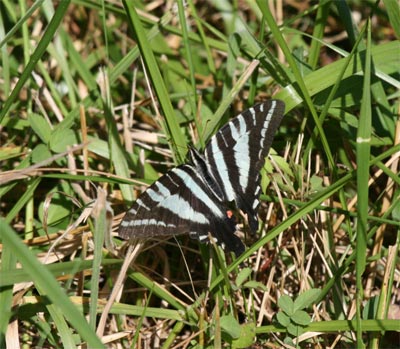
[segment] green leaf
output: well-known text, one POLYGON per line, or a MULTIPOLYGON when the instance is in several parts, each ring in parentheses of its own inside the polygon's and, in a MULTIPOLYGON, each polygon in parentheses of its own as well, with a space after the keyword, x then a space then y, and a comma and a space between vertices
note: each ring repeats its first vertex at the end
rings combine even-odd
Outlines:
POLYGON ((254 323, 243 324, 241 327, 239 338, 233 340, 231 344, 232 349, 239 348, 247 348, 252 346, 254 342, 254 338, 256 334, 256 327, 254 323))
POLYGON ((290 317, 283 312, 278 312, 276 316, 276 318, 279 323, 280 324, 286 328, 287 328, 290 323, 290 317))
POLYGON ((28 116, 28 121, 30 125, 33 130, 41 140, 42 142, 47 144, 49 142, 52 131, 50 126, 43 116, 33 113, 28 116))
POLYGON ((238 338, 240 337, 241 327, 237 320, 231 315, 221 316, 220 323, 221 329, 226 333, 233 339, 238 338))
POLYGON ((107 142, 101 139, 90 136, 88 136, 88 142, 89 140, 88 148, 90 151, 104 158, 109 159, 110 157, 109 148, 107 142))
POLYGON ((264 291, 264 292, 267 291, 267 287, 262 283, 257 281, 252 281, 254 280, 250 281, 249 281, 244 284, 243 287, 246 288, 256 289, 264 291))
MULTIPOLYGON (((394 220, 400 221, 400 201, 396 201, 398 202, 394 203, 394 208, 392 212, 392 216, 394 220)), ((399 193, 398 191, 398 193, 397 196, 399 193)))
POLYGON ((298 296, 294 303, 294 310, 297 310, 304 309, 312 305, 318 298, 321 292, 319 289, 311 289, 304 292, 298 296))
POLYGON ((32 151, 30 155, 31 155, 31 159, 33 163, 37 163, 41 161, 45 160, 51 157, 52 155, 50 151, 46 145, 42 144, 38 144, 32 151))
POLYGON ((288 336, 285 337, 283 342, 288 346, 290 347, 294 347, 295 345, 293 341, 293 338, 292 338, 288 336))
POLYGON ((278 302, 278 306, 289 316, 291 316, 294 312, 294 303, 292 299, 288 296, 287 295, 283 295, 279 298, 278 302))
POLYGON ((51 226, 56 224, 58 228, 66 228, 68 223, 71 218, 71 204, 70 200, 66 195, 70 191, 66 184, 62 184, 53 188, 48 195, 49 205, 45 207, 45 203, 43 201, 39 207, 39 217, 42 223, 46 217, 47 221, 47 225, 51 226))
POLYGON ((73 146, 73 145, 78 143, 78 140, 74 132, 70 129, 68 129, 60 127, 61 128, 57 128, 52 132, 49 144, 51 150, 57 153, 65 152, 69 146, 73 146))
POLYGON ((304 329, 302 327, 294 325, 292 323, 288 325, 287 330, 290 335, 297 337, 303 333, 304 331, 304 329))
POLYGON ((238 286, 242 285, 249 277, 251 275, 252 271, 252 269, 250 268, 243 268, 239 273, 236 279, 235 284, 238 286))
POLYGON ((293 315, 291 318, 292 321, 297 324, 300 325, 306 326, 307 325, 311 322, 311 318, 305 311, 301 310, 297 310, 293 315))
POLYGON ((323 183, 323 179, 315 175, 313 175, 312 177, 311 175, 310 181, 311 193, 315 193, 319 192, 324 189, 323 183))

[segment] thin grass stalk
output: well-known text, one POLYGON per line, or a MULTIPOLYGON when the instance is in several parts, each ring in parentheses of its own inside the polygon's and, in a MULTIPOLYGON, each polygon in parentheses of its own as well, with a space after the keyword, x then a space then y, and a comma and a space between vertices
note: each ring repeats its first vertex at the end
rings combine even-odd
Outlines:
MULTIPOLYGON (((208 67, 210 71, 210 73, 214 75, 216 73, 216 69, 214 61, 213 55, 210 48, 209 39, 206 35, 203 26, 203 22, 199 16, 198 15, 196 9, 194 5, 193 0, 188 0, 187 2, 190 8, 191 14, 195 21, 197 30, 198 30, 201 42, 206 52, 207 62, 208 67)), ((189 37, 193 42, 193 37, 192 35, 191 37, 189 32, 189 37)))
MULTIPOLYGON (((341 66, 336 78, 336 80, 333 84, 330 91, 319 117, 321 124, 323 124, 328 113, 335 96, 339 88, 340 84, 343 80, 346 72, 349 68, 354 59, 354 57, 359 50, 359 46, 363 37, 364 31, 365 33, 366 26, 364 26, 361 32, 352 48, 351 52, 343 60, 343 65, 341 66)), ((304 151, 305 154, 309 154, 313 146, 311 142, 309 142, 306 147, 304 151)), ((318 134, 318 130, 314 128, 313 133, 313 138, 316 138, 318 134)), ((333 168, 333 173, 335 174, 334 179, 337 175, 337 167, 333 168)))
MULTIPOLYGON (((355 42, 358 35, 358 29, 356 24, 353 19, 351 10, 350 10, 348 2, 344 0, 334 2, 337 8, 339 13, 343 20, 349 39, 351 43, 355 42)), ((390 107, 381 79, 379 79, 370 85, 372 96, 374 101, 378 102, 378 107, 375 108, 380 115, 380 108, 390 109, 390 107)), ((365 51, 366 47, 364 42, 361 42, 359 48, 360 51, 365 51)), ((376 67, 374 62, 372 62, 371 71, 375 73, 376 67)), ((399 10, 396 11, 399 12, 399 10)))
POLYGON ((204 132, 204 139, 208 140, 214 133, 215 135, 216 130, 220 124, 220 120, 225 112, 229 107, 231 105, 234 98, 240 91, 247 82, 256 68, 260 65, 258 60, 253 60, 250 64, 245 70, 238 80, 232 88, 227 96, 222 100, 214 114, 213 119, 208 122, 204 132))
POLYGON ((12 105, 18 97, 21 90, 29 78, 37 63, 40 60, 46 49, 52 40, 63 19, 68 8, 71 0, 65 0, 60 2, 46 30, 38 44, 35 50, 30 57, 30 59, 23 71, 18 81, 15 86, 10 95, 5 102, 0 112, 0 124, 5 117, 12 105))
MULTIPOLYGON (((42 4, 45 0, 36 0, 34 4, 26 11, 11 29, 10 28, 5 36, 0 36, 3 38, 0 42, 0 48, 2 48, 5 44, 7 42, 12 39, 14 34, 19 31, 21 27, 34 13, 42 4)), ((7 12, 12 15, 15 11, 9 12, 11 11, 7 12)), ((22 3, 21 9, 23 9, 23 5, 22 3)), ((1 19, 3 18, 0 15, 1 19)), ((14 22, 15 18, 13 18, 14 22)))
POLYGON ((105 239, 105 236, 111 234, 111 230, 110 213, 107 206, 106 197, 106 193, 103 189, 99 188, 97 192, 97 199, 93 211, 93 215, 95 220, 94 229, 94 234, 93 238, 94 240, 93 263, 92 272, 90 283, 90 288, 91 292, 89 314, 89 323, 92 329, 96 331, 97 313, 97 308, 99 293, 100 278, 103 255, 103 247, 105 239))
POLYGON ((0 219, 0 230, 2 233, 2 241, 11 249, 18 260, 34 282, 36 287, 40 288, 41 292, 47 296, 54 305, 61 311, 63 315, 81 336, 84 341, 87 341, 88 345, 93 348, 105 348, 101 341, 100 341, 83 316, 65 293, 60 284, 56 281, 51 273, 39 262, 34 254, 30 251, 26 245, 22 243, 15 233, 3 219, 0 219))
POLYGON ((359 125, 357 135, 356 153, 357 157, 357 194, 358 198, 357 209, 357 216, 356 261, 356 299, 357 337, 357 348, 364 348, 362 324, 361 320, 362 316, 363 288, 363 276, 366 266, 367 243, 369 196, 368 186, 369 174, 369 166, 371 143, 371 122, 372 120, 371 111, 371 25, 369 21, 367 29, 367 41, 366 50, 363 56, 365 60, 363 65, 364 71, 363 97, 362 100, 359 125))
POLYGON ((172 330, 165 341, 162 346, 162 349, 166 349, 171 348, 176 338, 181 332, 185 325, 184 322, 179 321, 173 326, 172 330))
POLYGON ((7 41, 5 37, 6 37, 6 32, 5 25, 3 17, 3 13, 1 13, 0 16, 0 38, 4 38, 0 43, 0 51, 2 59, 2 89, 5 96, 8 96, 10 92, 11 80, 10 63, 8 51, 8 46, 6 45, 7 41))
POLYGON ((318 8, 315 21, 315 25, 312 36, 312 37, 316 39, 311 41, 310 50, 308 62, 312 69, 312 70, 316 70, 317 66, 320 56, 322 43, 320 40, 322 40, 324 35, 324 31, 326 27, 328 17, 331 4, 331 0, 324 0, 319 2, 318 8))
MULTIPOLYGON (((126 159, 125 152, 120 140, 119 133, 116 126, 112 110, 113 108, 110 96, 110 87, 107 73, 102 70, 102 80, 100 84, 103 105, 104 115, 106 122, 108 133, 108 142, 111 166, 114 168, 116 174, 124 178, 129 178, 129 167, 126 159)), ((134 198, 133 193, 129 185, 125 184, 120 184, 121 191, 124 198, 127 202, 133 202, 134 198)))
POLYGON ((155 91, 162 110, 163 110, 165 118, 165 123, 164 128, 167 134, 170 138, 171 149, 176 162, 181 163, 185 157, 187 146, 185 139, 176 120, 175 116, 166 87, 158 66, 157 62, 151 49, 148 44, 145 31, 141 23, 140 19, 132 2, 124 0, 123 3, 128 15, 129 24, 130 24, 133 30, 147 71, 153 84, 152 86, 155 91))
MULTIPOLYGON (((26 190, 23 195, 19 198, 12 208, 8 213, 4 219, 6 223, 10 224, 12 221, 21 210, 25 207, 25 210, 27 210, 26 206, 27 204, 34 196, 35 191, 41 182, 41 178, 34 178, 28 182, 28 185, 26 190)), ((31 234, 33 232, 30 230, 26 230, 25 233, 27 235, 31 234)), ((32 217, 30 212, 26 212, 28 213, 28 217, 32 217)))
POLYGON ((266 8, 265 3, 260 0, 256 0, 271 30, 271 32, 278 43, 283 52, 290 67, 292 69, 298 92, 306 103, 311 113, 319 134, 323 147, 325 154, 327 158, 330 169, 334 168, 335 164, 332 153, 323 128, 319 121, 317 113, 315 108, 312 102, 310 94, 306 85, 303 77, 299 70, 298 66, 294 59, 286 42, 274 19, 268 9, 266 8))
POLYGON ((182 31, 182 36, 184 49, 186 54, 185 57, 187 61, 188 67, 190 86, 192 93, 194 102, 192 108, 193 114, 195 114, 197 102, 196 80, 195 77, 195 68, 194 63, 192 57, 192 51, 188 33, 188 27, 189 25, 186 19, 185 10, 185 5, 183 0, 178 0, 178 13, 182 31))
MULTIPOLYGON (((6 333, 11 330, 10 320, 12 316, 13 290, 13 285, 11 285, 0 287, 0 311, 2 315, 0 318, 0 347, 6 348, 6 333)), ((10 249, 8 245, 2 238, 3 248, 1 258, 1 273, 12 271, 15 267, 17 261, 16 256, 11 247, 10 249)))
MULTIPOLYGON (((61 343, 64 348, 72 348, 76 347, 75 339, 68 323, 65 318, 63 313, 61 309, 55 304, 45 302, 45 306, 51 318, 54 323, 54 325, 57 329, 57 333, 60 337, 61 343)), ((46 298, 46 292, 42 290, 40 286, 36 286, 36 287, 43 300, 47 299, 46 298)))

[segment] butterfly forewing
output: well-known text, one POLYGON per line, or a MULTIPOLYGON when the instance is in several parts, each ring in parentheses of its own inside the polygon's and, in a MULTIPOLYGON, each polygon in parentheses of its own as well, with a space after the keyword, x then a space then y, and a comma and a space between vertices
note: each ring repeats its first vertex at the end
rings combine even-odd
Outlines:
POLYGON ((260 180, 259 173, 271 146, 273 137, 282 119, 284 111, 284 102, 273 100, 256 105, 240 114, 217 132, 206 146, 205 153, 206 161, 210 164, 209 168, 224 194, 224 201, 235 201, 237 207, 247 214, 250 227, 253 232, 258 228, 256 211, 258 207, 258 199, 260 192, 260 180))
POLYGON ((239 255, 245 250, 241 241, 235 234, 235 220, 228 213, 228 204, 232 202, 247 215, 251 230, 255 231, 258 226, 256 214, 259 202, 260 186, 259 173, 270 148, 273 137, 281 121, 284 111, 284 102, 273 100, 256 105, 240 114, 217 132, 210 140, 205 149, 204 156, 195 150, 190 151, 191 163, 174 168, 149 187, 132 206, 123 219, 118 232, 120 237, 127 239, 187 233, 201 241, 208 241, 209 232, 218 242, 239 255))

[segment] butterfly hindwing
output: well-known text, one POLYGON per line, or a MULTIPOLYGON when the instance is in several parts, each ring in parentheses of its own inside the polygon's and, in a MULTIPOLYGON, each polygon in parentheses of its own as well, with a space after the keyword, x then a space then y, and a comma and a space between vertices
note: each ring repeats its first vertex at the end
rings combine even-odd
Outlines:
POLYGON ((136 201, 121 222, 118 233, 123 239, 144 238, 160 235, 168 235, 188 233, 201 241, 207 241, 210 233, 220 243, 239 256, 244 250, 244 245, 235 234, 235 219, 228 214, 228 204, 234 202, 238 208, 247 214, 249 225, 253 232, 258 229, 257 212, 260 189, 260 171, 271 145, 273 137, 281 121, 284 111, 284 102, 273 100, 256 105, 240 114, 219 130, 208 142, 203 155, 194 149, 190 150, 191 163, 179 166, 171 170, 150 186, 136 201))
POLYGON ((126 214, 119 228, 119 236, 125 239, 138 238, 148 238, 153 236, 183 234, 187 233, 203 242, 207 240, 209 232, 216 232, 214 236, 218 242, 226 245, 231 250, 239 254, 243 252, 244 248, 239 238, 233 235, 235 231, 234 219, 228 217, 223 203, 216 198, 193 166, 189 165, 181 165, 168 172, 153 184, 143 193, 126 214))

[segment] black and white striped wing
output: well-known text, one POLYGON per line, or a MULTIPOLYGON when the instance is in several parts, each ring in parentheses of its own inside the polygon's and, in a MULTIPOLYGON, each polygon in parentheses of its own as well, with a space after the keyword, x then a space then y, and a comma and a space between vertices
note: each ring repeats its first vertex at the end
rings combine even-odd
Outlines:
POLYGON ((240 114, 217 132, 207 144, 204 155, 193 149, 190 151, 191 163, 174 168, 149 187, 137 200, 122 220, 119 230, 119 236, 126 239, 139 238, 147 238, 159 235, 170 235, 187 233, 201 241, 206 241, 210 233, 220 243, 239 256, 244 250, 244 246, 239 238, 234 234, 236 229, 235 221, 228 208, 230 202, 235 202, 237 207, 247 214, 250 227, 254 233, 258 228, 257 215, 260 190, 260 172, 272 142, 273 137, 281 121, 284 111, 284 102, 273 100, 256 105, 240 114))
POLYGON ((281 100, 272 100, 256 105, 241 113, 218 131, 206 146, 204 157, 208 170, 217 183, 222 196, 222 201, 235 202, 237 207, 247 214, 248 222, 252 232, 258 230, 257 210, 259 205, 260 185, 260 171, 264 164, 265 158, 268 154, 274 136, 283 118, 285 105, 281 100))
POLYGON ((213 193, 197 170, 192 165, 181 165, 168 172, 148 188, 136 201, 121 222, 118 233, 123 239, 142 238, 148 238, 154 236, 182 234, 187 233, 203 242, 208 240, 209 232, 221 244, 225 246, 239 256, 244 250, 244 246, 239 238, 234 234, 236 225, 234 219, 227 215, 225 206, 213 193))

